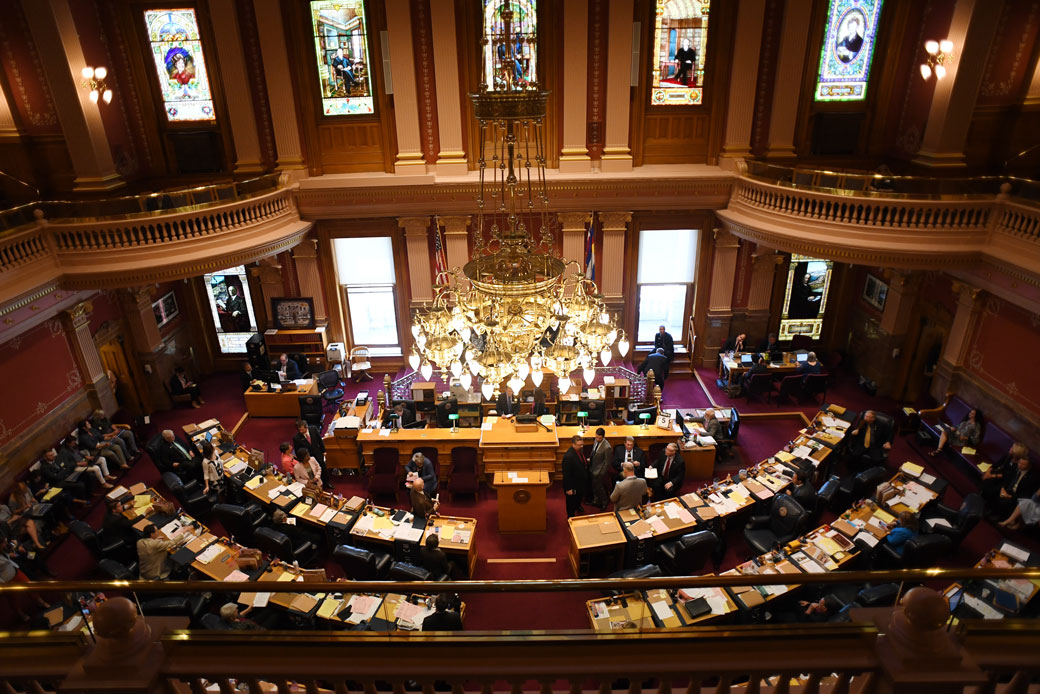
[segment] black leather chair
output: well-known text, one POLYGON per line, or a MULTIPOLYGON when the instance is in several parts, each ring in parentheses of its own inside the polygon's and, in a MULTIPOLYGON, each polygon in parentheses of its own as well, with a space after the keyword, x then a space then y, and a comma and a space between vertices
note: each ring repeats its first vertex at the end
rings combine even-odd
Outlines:
POLYGON ((128 565, 119 562, 109 558, 105 558, 98 561, 99 570, 108 578, 114 580, 134 580, 138 578, 137 572, 138 568, 136 563, 128 565))
POLYGON ((323 420, 324 412, 323 400, 321 395, 298 395, 299 402, 300 418, 305 421, 310 425, 320 428, 323 420))
POLYGON ((637 405, 629 405, 626 414, 626 423, 631 424, 642 424, 643 422, 639 415, 646 413, 650 415, 648 424, 652 424, 656 420, 657 414, 657 406, 641 407, 637 405))
POLYGON ((984 513, 984 501, 978 493, 971 493, 965 497, 959 509, 953 509, 938 503, 931 507, 922 522, 922 527, 929 532, 946 536, 950 539, 954 547, 958 547, 965 537, 979 522, 982 518, 984 513))
POLYGON ((344 396, 344 390, 341 386, 340 373, 335 370, 327 370, 316 375, 316 381, 320 396, 324 404, 339 402, 344 396))
POLYGON ((68 527, 71 533, 86 546, 88 550, 95 559, 99 561, 104 558, 115 558, 125 553, 127 549, 126 543, 120 538, 109 539, 105 537, 103 532, 97 532, 83 520, 69 520, 68 527))
POLYGON ((198 482, 193 480, 186 485, 174 472, 164 472, 161 477, 163 483, 186 511, 194 517, 200 518, 208 515, 219 497, 214 490, 208 496, 203 490, 198 482))
POLYGON ((344 570, 349 578, 355 580, 381 580, 386 573, 392 561, 389 554, 360 548, 349 545, 342 544, 336 546, 333 552, 333 558, 344 570))
POLYGON ((834 510, 834 502, 837 496, 840 486, 840 478, 836 475, 832 475, 820 488, 817 493, 817 506, 813 518, 813 522, 817 521, 824 509, 834 510))
POLYGON ((141 603, 141 613, 147 617, 170 616, 184 616, 189 618, 194 624, 199 616, 208 605, 209 601, 205 594, 192 594, 190 595, 171 595, 151 599, 141 603))
POLYGON ((778 545, 784 545, 802 534, 809 519, 809 513, 795 500, 788 496, 777 496, 768 516, 751 516, 744 530, 744 538, 750 548, 756 556, 771 551, 778 545))
POLYGON ((415 421, 407 424, 402 427, 404 429, 423 429, 427 428, 428 422, 424 419, 418 419, 415 421))
POLYGON ((706 530, 686 534, 675 540, 662 543, 657 549, 657 557, 663 571, 671 575, 693 575, 703 570, 704 566, 714 553, 719 541, 714 532, 706 530))
POLYGON ((585 423, 590 426, 600 426, 605 424, 605 403, 601 400, 581 400, 579 404, 581 410, 588 412, 588 417, 585 423))
POLYGON ((442 401, 436 405, 436 410, 437 426, 440 428, 450 428, 452 425, 452 420, 448 419, 450 414, 458 414, 459 410, 457 398, 452 397, 442 401))
POLYGON ((294 546, 291 540, 285 533, 266 527, 260 527, 255 530, 253 538, 254 543, 259 550, 269 555, 277 557, 285 562, 299 562, 300 566, 308 567, 316 560, 318 548, 309 541, 304 541, 298 546, 294 546))
POLYGON ((953 542, 949 537, 935 533, 924 533, 911 538, 904 543, 902 556, 890 545, 886 542, 880 543, 882 561, 888 566, 899 569, 906 568, 927 568, 936 566, 939 560, 949 555, 953 550, 953 542))
POLYGON ((212 613, 208 613, 201 616, 201 625, 203 629, 210 630, 230 630, 230 626, 217 615, 212 613))
POLYGON ((726 437, 732 447, 737 444, 740 426, 741 417, 736 407, 731 407, 730 418, 726 437))
POLYGON ((843 509, 848 508, 853 502, 873 496, 878 485, 891 474, 883 466, 875 466, 862 471, 841 481, 833 503, 837 507, 843 509))
POLYGON ((166 469, 161 466, 159 453, 163 438, 161 433, 159 433, 150 438, 144 446, 144 450, 147 452, 153 463, 160 472, 166 469))
POLYGON ((659 577, 663 575, 661 568, 655 564, 649 564, 640 567, 618 571, 609 575, 607 579, 643 578, 648 578, 659 577))
POLYGON ((253 508, 229 504, 217 504, 212 508, 217 519, 228 533, 238 542, 247 545, 252 544, 255 531, 263 524, 265 517, 261 509, 258 514, 253 508))
POLYGON ((894 605, 896 597, 899 593, 899 584, 895 583, 887 583, 868 587, 861 589, 855 598, 855 602, 864 607, 881 607, 894 605))
POLYGON ((432 580, 432 575, 429 570, 411 563, 400 561, 394 561, 390 566, 389 572, 387 578, 393 581, 428 581, 432 580))

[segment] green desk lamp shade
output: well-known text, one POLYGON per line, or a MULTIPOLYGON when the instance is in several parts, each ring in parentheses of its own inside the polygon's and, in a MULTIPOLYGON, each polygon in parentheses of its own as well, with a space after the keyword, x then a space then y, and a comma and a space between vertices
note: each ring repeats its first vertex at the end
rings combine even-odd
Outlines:
POLYGON ((577 413, 577 417, 582 418, 587 418, 590 414, 586 411, 578 411, 577 413))
POLYGON ((449 414, 448 415, 448 419, 453 421, 459 419, 459 414, 455 413, 451 413, 449 414))
POLYGON ((646 412, 644 412, 639 414, 639 418, 643 420, 647 420, 651 418, 651 417, 650 413, 646 412))

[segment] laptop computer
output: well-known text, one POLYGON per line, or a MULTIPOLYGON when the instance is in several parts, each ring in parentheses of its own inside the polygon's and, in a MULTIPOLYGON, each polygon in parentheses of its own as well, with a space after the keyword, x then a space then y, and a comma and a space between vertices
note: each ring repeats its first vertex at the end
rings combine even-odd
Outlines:
POLYGON ((784 359, 784 355, 782 351, 777 350, 772 352, 771 352, 769 356, 770 362, 776 364, 783 363, 784 359))
POLYGON ((808 353, 797 353, 796 356, 796 362, 800 364, 808 361, 808 353))
POLYGON ((742 366, 751 366, 753 362, 753 354, 743 353, 745 354, 741 354, 740 361, 742 366))

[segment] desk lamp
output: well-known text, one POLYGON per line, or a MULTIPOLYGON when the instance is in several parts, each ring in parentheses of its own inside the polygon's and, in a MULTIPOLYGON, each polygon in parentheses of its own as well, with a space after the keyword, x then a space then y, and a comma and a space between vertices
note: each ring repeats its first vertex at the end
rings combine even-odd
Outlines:
POLYGON ((451 421, 451 426, 450 430, 453 434, 458 432, 458 427, 457 422, 459 418, 459 413, 449 413, 447 418, 451 421))
POLYGON ((391 413, 388 417, 391 431, 395 431, 399 429, 399 420, 400 416, 396 413, 391 413))
POLYGON ((577 416, 579 420, 580 431, 583 432, 587 430, 587 425, 588 411, 577 411, 577 416))
POLYGON ((642 429, 648 429, 648 422, 652 415, 648 412, 643 412, 639 414, 639 419, 641 420, 640 427, 642 429))

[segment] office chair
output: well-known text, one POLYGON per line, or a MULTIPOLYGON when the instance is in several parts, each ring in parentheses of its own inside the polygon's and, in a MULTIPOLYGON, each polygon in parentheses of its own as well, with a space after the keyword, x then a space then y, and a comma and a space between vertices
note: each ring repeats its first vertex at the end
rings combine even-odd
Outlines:
POLYGON ((218 497, 215 491, 207 495, 200 486, 196 479, 186 484, 173 472, 163 472, 161 478, 163 483, 186 511, 197 519, 209 514, 218 497))
POLYGON ((138 566, 136 562, 131 564, 123 564, 115 560, 108 558, 103 558, 98 562, 98 566, 101 572, 108 578, 114 580, 133 580, 138 578, 138 566))
POLYGON ((626 414, 626 424, 642 424, 643 421, 640 417, 640 415, 647 412, 650 416, 648 423, 655 422, 657 415, 657 410, 656 406, 646 407, 642 407, 638 405, 629 405, 626 414))
POLYGON ((363 581, 381 580, 386 573, 392 560, 388 553, 359 548, 351 545, 342 544, 336 546, 333 552, 333 558, 343 569, 349 579, 363 581))
POLYGON ((297 561, 302 566, 309 566, 317 557, 318 548, 308 541, 304 541, 298 546, 294 546, 290 538, 284 533, 265 527, 255 529, 254 536, 254 542, 259 550, 271 556, 275 556, 285 562, 291 563, 297 561))
POLYGON ((104 532, 97 532, 87 523, 79 519, 75 519, 68 522, 68 528, 77 539, 86 546, 91 555, 98 561, 105 558, 114 558, 124 553, 127 548, 126 542, 118 538, 111 539, 104 537, 104 532))
POLYGON ((213 508, 213 512, 219 522, 232 537, 237 542, 244 544, 252 544, 255 531, 263 524, 265 517, 261 509, 259 514, 242 506, 227 504, 215 504, 213 508))
POLYGON ((580 409, 588 412, 588 417, 586 421, 587 425, 592 426, 601 426, 605 424, 605 403, 601 400, 580 400, 580 409))
POLYGON ((935 533, 923 533, 909 539, 903 544, 903 552, 901 556, 894 547, 885 542, 879 542, 879 557, 886 566, 896 569, 911 568, 927 568, 936 566, 939 561, 950 555, 954 547, 950 537, 935 533))
POLYGON ((705 530, 686 534, 675 540, 665 542, 658 546, 658 559, 663 571, 671 575, 693 575, 703 570, 705 565, 712 557, 720 539, 713 531, 705 530))
POLYGON ((317 374, 316 379, 318 390, 324 404, 335 403, 339 402, 344 396, 344 390, 340 385, 340 374, 335 370, 328 370, 317 374))
POLYGON ((450 428, 452 424, 449 418, 449 414, 458 414, 459 410, 457 398, 453 397, 436 404, 436 410, 437 426, 441 428, 450 428))
POLYGON ((302 395, 298 396, 299 402, 300 418, 305 421, 310 425, 320 428, 324 417, 324 406, 322 396, 318 395, 302 395))
POLYGON ((959 546, 968 533, 977 525, 984 515, 984 503, 982 497, 976 493, 971 493, 964 497, 962 504, 957 510, 940 504, 935 504, 931 506, 922 522, 922 526, 932 533, 943 535, 949 538, 955 548, 959 546), (941 523, 940 519, 948 524, 941 523))
POLYGON ((745 541, 756 556, 773 550, 778 545, 784 545, 799 536, 803 531, 809 517, 808 512, 795 500, 789 496, 777 496, 768 516, 752 516, 745 527, 744 532, 745 541))

